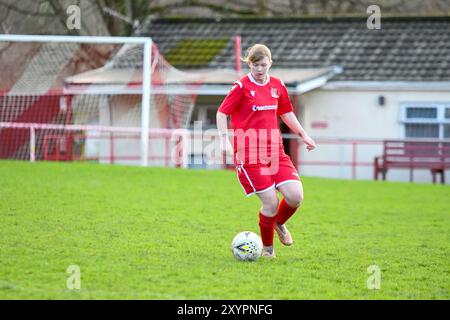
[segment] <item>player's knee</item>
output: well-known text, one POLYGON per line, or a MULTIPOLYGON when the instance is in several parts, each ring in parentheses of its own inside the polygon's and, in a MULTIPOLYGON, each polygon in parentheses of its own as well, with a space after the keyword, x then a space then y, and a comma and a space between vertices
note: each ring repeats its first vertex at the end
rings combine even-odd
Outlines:
POLYGON ((300 206, 303 200, 303 196, 301 192, 294 192, 290 194, 286 196, 285 195, 285 200, 290 207, 295 208, 300 206))
POLYGON ((277 212, 278 206, 278 198, 275 198, 268 201, 266 201, 263 205, 264 208, 263 208, 266 213, 271 216, 275 216, 277 212))

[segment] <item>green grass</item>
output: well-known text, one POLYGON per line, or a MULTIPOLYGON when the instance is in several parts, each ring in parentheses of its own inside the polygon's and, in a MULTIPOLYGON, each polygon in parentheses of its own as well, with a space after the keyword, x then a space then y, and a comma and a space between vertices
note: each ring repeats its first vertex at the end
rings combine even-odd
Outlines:
POLYGON ((259 198, 244 196, 233 172, 114 166, 68 163, 35 163, 0 161, 0 299, 450 299, 450 186, 437 185, 303 178, 305 199, 301 209, 288 223, 295 240, 293 247, 283 247, 276 239, 275 246, 277 259, 240 262, 231 257, 230 243, 236 233, 246 230, 258 232, 259 198), (69 290, 66 286, 68 265, 78 265, 81 270, 81 290, 69 290), (381 268, 381 289, 373 290, 367 289, 368 269, 371 264, 381 268))

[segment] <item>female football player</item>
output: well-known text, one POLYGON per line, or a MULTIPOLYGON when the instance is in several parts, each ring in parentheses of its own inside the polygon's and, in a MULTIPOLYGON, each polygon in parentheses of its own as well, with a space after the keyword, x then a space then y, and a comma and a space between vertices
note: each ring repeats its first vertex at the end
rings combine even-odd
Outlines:
POLYGON ((315 142, 311 139, 297 120, 284 83, 279 79, 269 75, 268 72, 272 64, 272 58, 269 48, 261 44, 256 44, 248 49, 247 54, 244 60, 250 68, 250 73, 234 83, 230 91, 221 104, 217 113, 217 126, 221 139, 221 150, 229 154, 233 154, 236 167, 237 177, 247 196, 254 194, 258 196, 262 204, 259 214, 259 225, 263 248, 262 256, 274 258, 273 239, 275 230, 281 243, 288 246, 293 243, 292 237, 285 224, 288 219, 295 213, 303 199, 303 187, 298 173, 289 156, 285 154, 278 120, 278 116, 296 134, 301 138, 309 152, 316 147, 315 142), (231 116, 231 121, 233 136, 233 145, 231 145, 228 132, 228 116, 231 116), (282 201, 278 199, 277 190, 282 194, 282 201))

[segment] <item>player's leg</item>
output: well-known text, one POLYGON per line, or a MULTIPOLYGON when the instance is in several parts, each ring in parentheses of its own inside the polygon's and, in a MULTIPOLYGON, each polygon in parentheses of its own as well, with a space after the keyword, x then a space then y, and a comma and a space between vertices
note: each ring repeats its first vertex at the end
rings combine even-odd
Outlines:
POLYGON ((274 230, 276 231, 281 242, 285 245, 290 245, 294 242, 291 235, 285 224, 288 219, 295 213, 301 204, 303 200, 303 187, 301 181, 290 181, 283 184, 283 183, 278 186, 278 190, 282 193, 283 197, 279 205, 277 212, 276 221, 274 226, 274 230))
POLYGON ((267 217, 271 217, 272 218, 276 216, 279 202, 279 200, 277 196, 276 189, 272 187, 269 190, 256 193, 259 198, 261 201, 262 206, 260 212, 263 215, 267 217))
POLYGON ((278 206, 278 199, 275 187, 270 189, 263 192, 258 192, 256 193, 261 201, 262 205, 259 215, 259 224, 261 237, 263 244, 263 250, 262 255, 268 257, 275 257, 273 246, 274 228, 278 206))
POLYGON ((279 170, 274 176, 274 180, 276 184, 276 188, 282 193, 283 197, 278 208, 276 222, 274 228, 277 233, 280 240, 284 245, 291 245, 293 242, 292 237, 285 225, 286 221, 294 214, 301 203, 303 199, 303 187, 298 173, 289 156, 284 154, 280 156, 279 163, 279 170))
POLYGON ((274 257, 273 246, 274 227, 278 206, 278 199, 274 181, 272 176, 268 175, 261 175, 261 166, 249 166, 241 165, 237 167, 237 174, 239 181, 247 196, 254 194, 257 194, 262 204, 262 206, 259 212, 259 222, 261 237, 263 244, 263 256, 274 257))
MULTIPOLYGON (((302 184, 300 180, 296 181, 290 181, 286 183, 281 183, 278 187, 278 189, 283 196, 283 199, 286 205, 292 208, 298 208, 301 204, 303 200, 304 194, 303 188, 302 184)), ((285 223, 285 221, 290 218, 288 217, 283 217, 285 223)))

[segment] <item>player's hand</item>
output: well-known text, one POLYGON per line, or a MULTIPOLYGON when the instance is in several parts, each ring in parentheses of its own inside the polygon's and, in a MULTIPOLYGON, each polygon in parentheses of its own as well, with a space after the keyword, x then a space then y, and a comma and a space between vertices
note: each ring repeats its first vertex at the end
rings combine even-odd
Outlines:
POLYGON ((317 146, 314 140, 307 135, 306 134, 303 138, 302 136, 303 141, 306 145, 307 150, 310 151, 314 150, 317 146))

